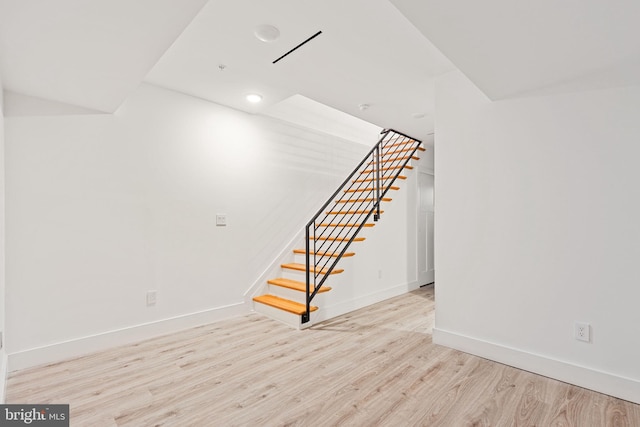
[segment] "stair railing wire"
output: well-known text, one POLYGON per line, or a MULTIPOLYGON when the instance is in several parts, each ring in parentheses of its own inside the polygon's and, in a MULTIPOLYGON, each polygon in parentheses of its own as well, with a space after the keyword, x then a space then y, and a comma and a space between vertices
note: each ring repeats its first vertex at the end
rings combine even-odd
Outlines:
POLYGON ((376 145, 372 148, 310 221, 305 228, 306 298, 306 311, 302 316, 302 323, 309 322, 311 302, 341 259, 348 255, 346 251, 373 214, 374 221, 378 221, 382 215, 381 202, 385 200, 385 196, 420 147, 421 141, 391 129, 386 129, 381 132, 381 137, 376 145))

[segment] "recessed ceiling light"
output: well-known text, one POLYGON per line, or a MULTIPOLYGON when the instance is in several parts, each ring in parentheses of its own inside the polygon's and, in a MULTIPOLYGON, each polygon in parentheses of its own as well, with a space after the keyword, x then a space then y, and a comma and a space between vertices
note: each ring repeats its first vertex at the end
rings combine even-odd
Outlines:
POLYGON ((260 102, 263 98, 261 95, 257 94, 248 94, 246 97, 247 101, 251 102, 252 103, 256 103, 260 102))
POLYGON ((367 110, 370 106, 369 104, 363 103, 364 104, 359 104, 358 107, 361 111, 363 111, 367 110))
POLYGON ((420 119, 425 117, 427 115, 424 113, 413 113, 412 116, 414 119, 420 119))
POLYGON ((280 37, 280 33, 279 29, 272 25, 261 25, 255 28, 254 33, 255 37, 259 39, 260 41, 268 43, 276 41, 280 37))

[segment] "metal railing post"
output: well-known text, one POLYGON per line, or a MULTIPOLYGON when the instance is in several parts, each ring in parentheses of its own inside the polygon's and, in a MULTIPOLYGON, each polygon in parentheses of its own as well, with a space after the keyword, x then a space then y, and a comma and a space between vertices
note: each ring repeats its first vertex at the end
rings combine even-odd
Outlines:
POLYGON ((380 180, 381 166, 381 145, 383 144, 378 144, 376 147, 374 163, 375 171, 375 192, 376 196, 375 207, 376 211, 374 215, 374 221, 378 221, 381 213, 380 204, 381 197, 380 193, 381 189, 380 180))
POLYGON ((310 319, 310 249, 310 238, 309 225, 307 225, 305 229, 305 244, 306 270, 305 275, 306 273, 306 312, 302 316, 301 323, 307 323, 310 319))

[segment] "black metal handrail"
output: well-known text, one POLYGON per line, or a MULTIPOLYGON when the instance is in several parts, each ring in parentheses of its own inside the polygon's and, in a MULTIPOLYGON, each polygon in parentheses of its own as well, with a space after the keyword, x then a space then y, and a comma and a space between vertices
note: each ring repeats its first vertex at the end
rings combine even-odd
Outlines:
POLYGON ((348 248, 368 221, 372 214, 375 222, 381 217, 381 203, 393 184, 415 154, 422 142, 409 136, 391 129, 384 129, 378 142, 367 154, 308 223, 305 228, 306 288, 306 311, 302 316, 302 324, 310 320, 310 303, 329 276, 334 270, 337 264, 345 255, 348 248))

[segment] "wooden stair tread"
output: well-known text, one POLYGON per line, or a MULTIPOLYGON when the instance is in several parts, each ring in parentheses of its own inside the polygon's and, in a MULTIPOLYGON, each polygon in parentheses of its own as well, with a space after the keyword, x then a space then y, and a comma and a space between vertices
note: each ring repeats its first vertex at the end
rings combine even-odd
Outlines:
MULTIPOLYGON (((411 159, 414 160, 420 160, 420 158, 416 156, 393 157, 389 158, 388 156, 394 153, 391 152, 389 153, 383 153, 381 157, 381 162, 384 163, 394 162, 399 161, 411 159)), ((377 162, 373 161, 369 161, 368 165, 373 165, 377 162)))
POLYGON ((410 139, 406 139, 406 140, 399 142, 394 142, 390 144, 384 144, 382 149, 392 147, 397 147, 409 144, 413 144, 417 141, 410 139))
MULTIPOLYGON (((325 212, 329 215, 343 215, 364 214, 369 213, 369 211, 363 210, 349 210, 347 211, 333 211, 325 212)), ((380 211, 381 215, 384 211, 380 211)))
MULTIPOLYGON (((259 296, 253 298, 253 301, 257 302, 277 308, 297 315, 303 315, 306 311, 306 306, 297 302, 275 296, 273 295, 268 294, 259 296)), ((310 306, 310 312, 316 311, 319 308, 315 306, 310 306)))
MULTIPOLYGON (((416 142, 415 140, 405 140, 404 142, 389 144, 387 144, 383 145, 382 150, 389 149, 389 148, 406 146, 408 144, 412 144, 416 142)), ((423 152, 427 150, 423 147, 418 145, 417 150, 423 152)), ((415 148, 411 147, 407 149, 406 150, 406 151, 410 151, 414 149, 415 148)))
MULTIPOLYGON (((402 166, 403 165, 399 165, 397 166, 383 167, 380 171, 385 171, 398 169, 402 169, 406 168, 408 170, 412 170, 413 166, 408 165, 402 166)), ((369 169, 362 171, 361 174, 370 173, 376 172, 376 169, 369 169)))
MULTIPOLYGON (((309 240, 326 241, 332 241, 347 242, 352 238, 348 237, 332 237, 328 236, 328 237, 317 236, 315 237, 311 236, 309 240)), ((352 241, 357 242, 364 241, 366 237, 355 237, 352 241)))
MULTIPOLYGON (((339 227, 348 228, 346 227, 353 228, 358 227, 361 225, 357 223, 322 223, 317 226, 318 227, 339 227)), ((365 223, 364 222, 363 227, 372 227, 376 225, 373 223, 365 223)))
MULTIPOLYGON (((305 272, 306 270, 306 266, 305 264, 297 263, 290 263, 286 264, 282 264, 281 267, 285 269, 288 269, 305 272)), ((316 269, 312 267, 311 272, 316 273, 324 274, 328 270, 326 269, 321 269, 320 271, 316 271, 316 269)), ((335 268, 331 273, 332 274, 338 274, 344 272, 344 269, 339 269, 335 268)))
MULTIPOLYGON (((310 254, 314 254, 322 257, 327 256, 335 258, 339 256, 339 253, 320 251, 315 252, 311 251, 310 254)), ((307 250, 303 249, 295 249, 292 251, 296 254, 300 254, 305 255, 307 250)), ((350 257, 355 255, 355 253, 353 252, 345 252, 342 257, 350 257)))
MULTIPOLYGON (((354 183, 370 182, 376 180, 376 178, 366 178, 364 179, 360 179, 352 181, 354 183)), ((383 176, 385 177, 381 177, 381 181, 384 181, 393 178, 390 176, 383 176)), ((397 178, 400 179, 405 180, 408 178, 407 177, 402 175, 398 175, 397 178)))
MULTIPOLYGON (((410 151, 414 151, 414 148, 401 148, 403 149, 392 150, 394 151, 389 151, 385 152, 383 151, 381 155, 384 157, 385 156, 396 154, 405 153, 410 151)), ((425 149, 421 147, 418 147, 417 150, 421 151, 425 151, 425 149)))
MULTIPOLYGON (((290 289, 306 293, 306 283, 298 281, 285 278, 277 278, 275 279, 268 280, 268 284, 279 286, 290 289)), ((330 291, 333 288, 326 286, 321 286, 317 293, 322 293, 330 291)), ((311 293, 313 290, 313 286, 310 287, 311 293)))
MULTIPOLYGON (((364 189, 354 189, 344 190, 345 193, 368 192, 371 192, 375 190, 371 188, 366 188, 364 189)), ((387 189, 396 191, 400 189, 400 187, 396 186, 391 186, 387 189)))
MULTIPOLYGON (((375 198, 366 198, 362 199, 354 199, 348 200, 350 199, 344 199, 338 200, 334 203, 357 203, 368 202, 372 202, 376 200, 375 198)), ((389 202, 393 200, 391 198, 383 197, 380 201, 389 202)))

